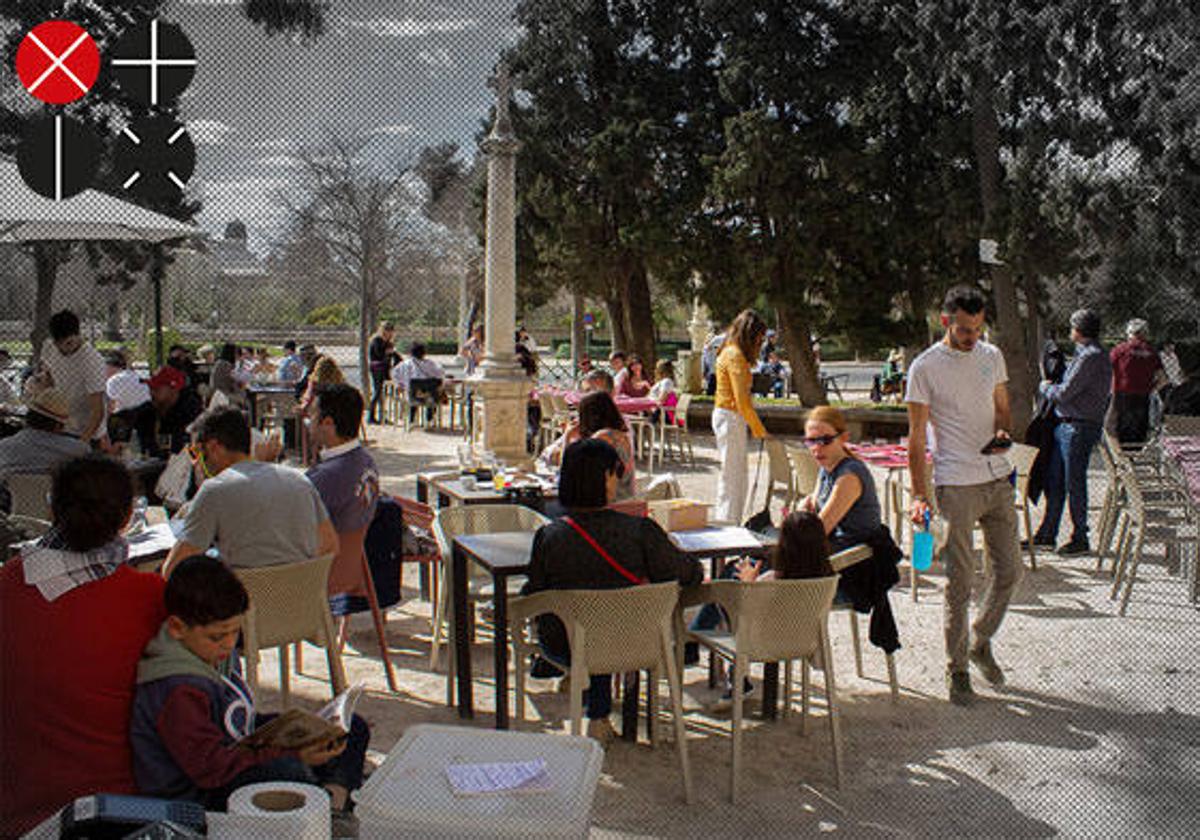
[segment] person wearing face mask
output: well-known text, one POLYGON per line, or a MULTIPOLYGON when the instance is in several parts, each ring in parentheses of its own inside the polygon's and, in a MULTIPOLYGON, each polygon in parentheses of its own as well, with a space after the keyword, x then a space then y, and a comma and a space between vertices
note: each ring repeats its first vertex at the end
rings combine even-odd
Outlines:
POLYGON ((196 423, 197 466, 204 479, 185 516, 179 538, 163 565, 163 575, 169 577, 172 567, 183 558, 202 552, 216 544, 224 561, 232 567, 260 567, 295 562, 338 552, 338 537, 317 489, 300 471, 278 464, 251 459, 251 430, 243 412, 228 406, 204 414, 196 423))
POLYGON ((931 509, 927 494, 926 427, 931 424, 937 437, 933 458, 935 495, 941 515, 949 522, 949 539, 943 554, 946 570, 944 633, 947 652, 947 682, 950 702, 968 706, 974 698, 967 663, 971 662, 993 686, 1004 683, 1004 673, 992 655, 991 640, 1003 620, 1009 601, 1023 574, 1011 476, 1013 469, 1006 455, 1012 425, 1005 359, 999 348, 982 340, 987 304, 980 289, 959 285, 946 292, 942 317, 946 337, 923 352, 911 365, 907 382, 909 433, 908 461, 912 495, 910 514, 915 525, 923 524, 931 509), (983 528, 986 568, 985 594, 972 627, 968 627, 969 604, 975 573, 973 531, 977 524, 983 528), (974 641, 969 647, 969 630, 973 631, 974 641))
POLYGON ((68 310, 63 310, 51 316, 48 326, 50 336, 44 343, 40 357, 44 371, 49 374, 50 383, 68 398, 70 411, 65 430, 86 442, 99 441, 105 434, 105 397, 107 373, 102 356, 94 347, 83 340, 80 333, 80 320, 76 314, 68 310))

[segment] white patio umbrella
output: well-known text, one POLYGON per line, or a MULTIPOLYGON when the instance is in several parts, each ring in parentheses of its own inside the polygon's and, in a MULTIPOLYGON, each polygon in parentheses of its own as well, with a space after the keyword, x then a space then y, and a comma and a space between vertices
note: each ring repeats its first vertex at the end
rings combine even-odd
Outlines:
POLYGON ((111 240, 157 242, 198 234, 198 228, 93 189, 87 189, 73 197, 59 201, 44 198, 31 190, 22 180, 15 161, 0 158, 0 243, 13 243, 49 240, 111 240))
MULTIPOLYGON (((199 228, 90 188, 60 202, 45 198, 31 190, 22 179, 15 161, 0 156, 0 245, 50 240, 73 241, 84 240, 160 242, 201 234, 199 228)), ((158 272, 152 272, 155 300, 156 364, 162 361, 161 290, 158 272)))

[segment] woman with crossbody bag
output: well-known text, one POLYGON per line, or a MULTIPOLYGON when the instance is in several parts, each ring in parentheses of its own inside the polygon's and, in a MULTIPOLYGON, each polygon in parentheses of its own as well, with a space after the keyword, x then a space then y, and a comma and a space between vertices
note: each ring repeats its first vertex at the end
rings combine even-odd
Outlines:
MULTIPOLYGON (((559 501, 567 510, 566 516, 542 527, 535 536, 531 552, 530 570, 522 595, 548 589, 605 589, 676 580, 684 585, 696 585, 704 579, 700 562, 688 559, 675 548, 659 525, 651 519, 627 515, 607 508, 615 499, 623 464, 614 447, 600 440, 586 438, 571 445, 564 452, 559 480, 559 501)), ((560 676, 569 666, 569 646, 565 627, 557 617, 546 615, 538 618, 537 634, 544 658, 533 666, 533 676, 560 676)), ((589 736, 606 743, 615 734, 607 716, 611 713, 611 675, 593 675, 586 696, 589 736)))

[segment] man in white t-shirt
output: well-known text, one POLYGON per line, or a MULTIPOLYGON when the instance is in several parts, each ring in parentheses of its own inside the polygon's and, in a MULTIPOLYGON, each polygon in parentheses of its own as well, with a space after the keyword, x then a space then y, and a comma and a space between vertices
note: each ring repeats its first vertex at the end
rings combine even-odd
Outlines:
POLYGON ((994 446, 995 441, 1010 442, 1011 417, 1004 356, 997 347, 981 340, 985 317, 985 298, 977 288, 958 285, 946 294, 941 321, 946 328, 945 338, 922 353, 912 364, 908 373, 909 465, 913 499, 911 513, 914 523, 923 523, 930 507, 927 497, 926 426, 932 424, 935 437, 933 482, 939 511, 949 522, 949 539, 943 554, 946 567, 944 626, 948 662, 947 680, 951 702, 966 706, 973 698, 967 662, 974 663, 993 685, 1002 684, 1005 675, 992 656, 991 643, 1022 573, 1010 464, 1005 454, 1006 446, 994 446), (977 524, 983 529, 987 563, 985 593, 973 626, 974 642, 968 646, 968 612, 974 574, 973 530, 977 524))
POLYGON ((106 357, 106 372, 108 376, 105 389, 108 402, 108 411, 113 414, 134 409, 150 401, 151 397, 148 385, 133 371, 128 369, 128 360, 123 351, 114 351, 106 357))
POLYGON ((49 337, 44 344, 40 356, 42 366, 50 375, 52 385, 68 398, 70 409, 66 430, 86 442, 100 439, 104 435, 106 375, 104 362, 98 351, 81 339, 79 318, 68 309, 52 315, 49 322, 49 337))

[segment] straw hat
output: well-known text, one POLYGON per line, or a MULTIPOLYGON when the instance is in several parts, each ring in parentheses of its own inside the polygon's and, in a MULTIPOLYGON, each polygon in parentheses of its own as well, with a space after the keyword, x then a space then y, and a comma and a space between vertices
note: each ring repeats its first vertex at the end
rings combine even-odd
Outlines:
POLYGON ((28 409, 62 423, 66 423, 70 415, 69 400, 63 392, 55 388, 51 387, 41 390, 27 399, 26 404, 28 409))

